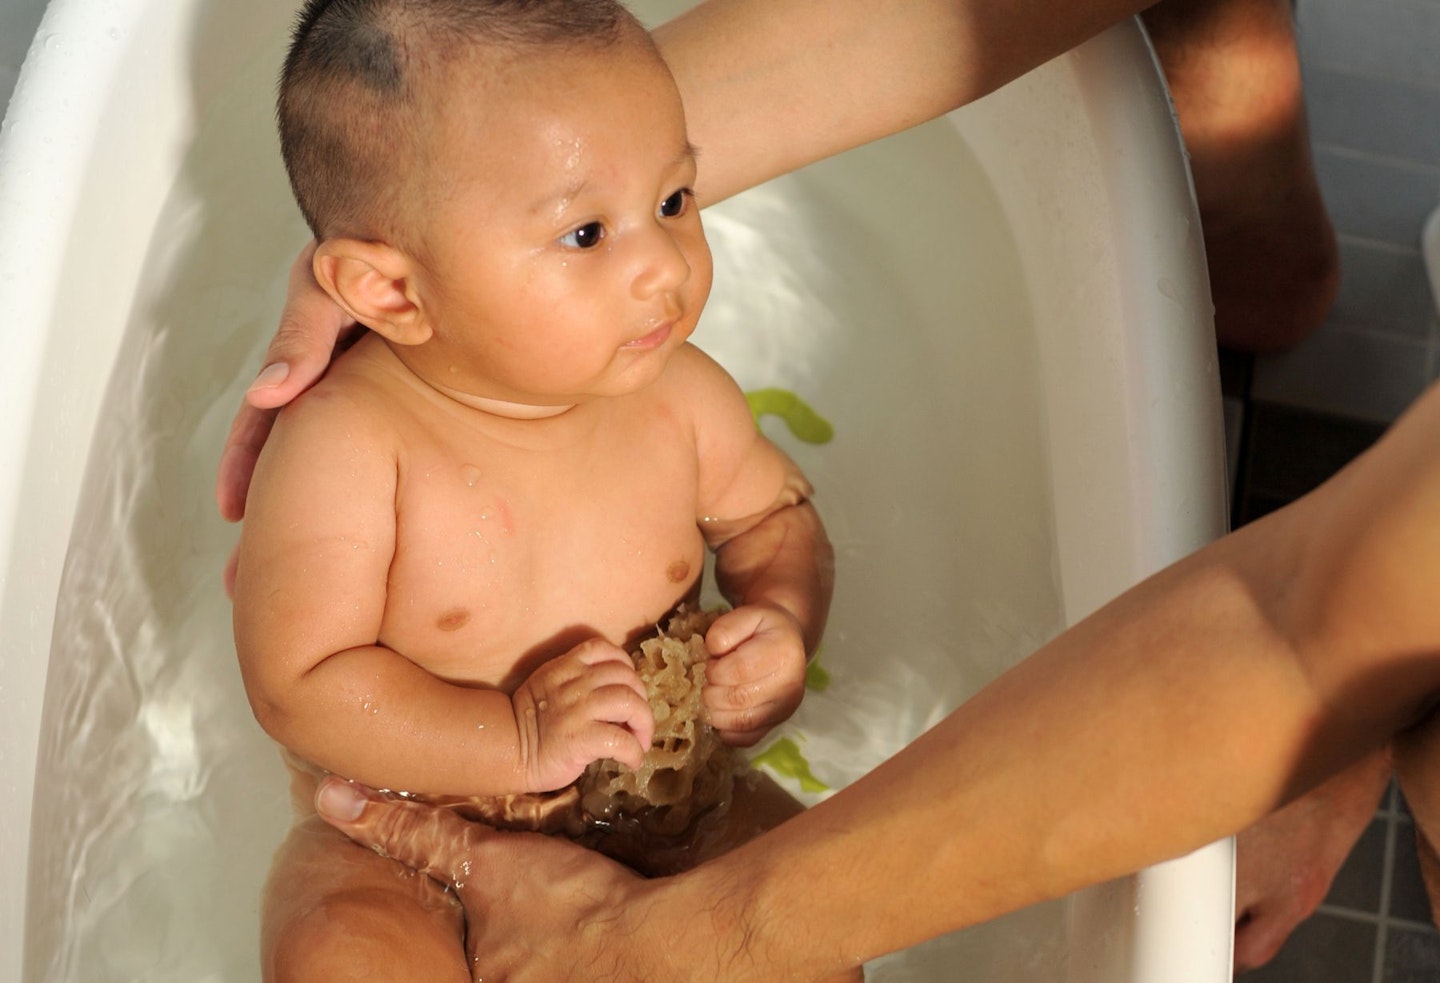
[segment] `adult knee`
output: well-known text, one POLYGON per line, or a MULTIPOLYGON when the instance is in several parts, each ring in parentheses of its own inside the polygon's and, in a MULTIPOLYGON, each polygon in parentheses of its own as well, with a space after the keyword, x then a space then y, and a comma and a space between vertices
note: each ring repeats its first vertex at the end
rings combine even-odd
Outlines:
POLYGON ((393 898, 358 889, 329 896, 281 925, 271 927, 264 942, 264 978, 267 983, 353 983, 382 979, 396 983, 429 983, 469 983, 461 935, 429 912, 397 910, 393 898))

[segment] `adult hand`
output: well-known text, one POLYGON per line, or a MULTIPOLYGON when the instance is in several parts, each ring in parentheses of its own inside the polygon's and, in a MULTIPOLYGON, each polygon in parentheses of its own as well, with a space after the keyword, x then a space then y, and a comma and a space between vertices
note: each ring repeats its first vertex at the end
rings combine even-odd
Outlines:
POLYGON ((1310 916, 1323 901, 1336 874, 1356 842, 1371 821, 1391 775, 1390 751, 1384 748, 1237 836, 1235 964, 1237 970, 1254 969, 1271 960, 1300 923, 1310 916))
POLYGON ((702 979, 707 977, 663 964, 669 939, 663 938, 663 915, 648 923, 645 912, 661 911, 649 897, 657 882, 648 882, 619 864, 564 839, 529 833, 504 833, 465 820, 448 810, 410 801, 380 799, 363 787, 330 776, 319 785, 315 805, 321 817, 346 835, 453 888, 467 915, 466 948, 474 980, 537 983, 585 977, 621 981, 702 979))
POLYGON ((246 497, 256 460, 271 429, 277 410, 315 383, 325 372, 336 353, 361 329, 320 287, 311 269, 316 246, 313 241, 302 250, 291 269, 286 302, 281 313, 279 327, 268 348, 263 367, 246 394, 246 400, 237 413, 224 446, 217 479, 216 498, 221 515, 231 522, 243 518, 246 497))

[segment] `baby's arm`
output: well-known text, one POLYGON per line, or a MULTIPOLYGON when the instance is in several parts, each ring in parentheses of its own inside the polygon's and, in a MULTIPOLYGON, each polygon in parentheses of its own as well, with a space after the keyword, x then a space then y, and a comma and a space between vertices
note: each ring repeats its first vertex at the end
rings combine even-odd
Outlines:
POLYGON ((393 437, 385 425, 356 400, 320 389, 283 414, 264 450, 247 505, 235 590, 235 636, 244 681, 255 714, 265 731, 300 756, 328 770, 370 785, 422 793, 473 795, 549 790, 571 782, 592 759, 611 757, 638 766, 654 725, 644 691, 625 652, 596 639, 541 667, 514 693, 452 684, 433 675, 401 654, 377 644, 386 601, 387 574, 395 551, 397 468, 393 437))
POLYGON ((693 378, 686 381, 694 393, 696 441, 701 468, 699 504, 702 529, 716 556, 716 583, 735 609, 715 621, 705 640, 716 660, 707 672, 706 702, 714 724, 728 744, 752 745, 796 710, 803 696, 806 662, 818 647, 829 606, 833 584, 833 553, 818 514, 808 500, 812 488, 793 462, 758 431, 740 388, 717 364, 697 352, 693 378))

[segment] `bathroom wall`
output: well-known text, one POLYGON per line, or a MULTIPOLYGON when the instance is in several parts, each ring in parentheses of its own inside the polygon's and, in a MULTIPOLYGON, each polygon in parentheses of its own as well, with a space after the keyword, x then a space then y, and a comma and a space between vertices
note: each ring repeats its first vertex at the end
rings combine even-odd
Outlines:
POLYGON ((46 5, 46 0, 0 0, 0 110, 7 106, 24 58, 46 5))
POLYGON ((1343 268, 1340 296, 1326 325, 1303 345, 1286 355, 1257 359, 1250 396, 1257 399, 1373 421, 1391 421, 1440 371, 1440 329, 1419 249, 1420 230, 1427 214, 1440 203, 1440 0, 1295 0, 1312 138, 1322 190, 1339 233, 1343 268))

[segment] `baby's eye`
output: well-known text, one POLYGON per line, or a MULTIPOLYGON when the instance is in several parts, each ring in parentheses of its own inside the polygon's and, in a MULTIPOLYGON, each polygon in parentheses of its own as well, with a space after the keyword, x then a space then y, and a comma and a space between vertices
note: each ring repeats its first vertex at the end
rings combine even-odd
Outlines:
POLYGON ((560 244, 570 247, 583 250, 592 248, 600 243, 604 236, 604 226, 599 222, 589 222, 560 237, 560 244))
POLYGON ((684 212, 687 201, 694 193, 688 187, 675 192, 661 203, 659 212, 662 217, 676 217, 684 212))

